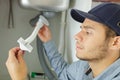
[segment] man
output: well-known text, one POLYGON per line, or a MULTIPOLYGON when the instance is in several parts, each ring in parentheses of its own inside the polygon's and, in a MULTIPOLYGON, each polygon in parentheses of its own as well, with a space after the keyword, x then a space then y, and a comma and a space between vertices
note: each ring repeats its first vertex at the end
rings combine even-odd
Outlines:
MULTIPOLYGON (((71 16, 77 21, 84 24, 81 25, 81 31, 75 35, 76 43, 76 56, 77 56, 79 60, 76 62, 71 63, 73 64, 67 64, 69 63, 65 62, 61 55, 59 53, 53 41, 52 40, 51 33, 47 26, 43 26, 40 30, 38 34, 39 38, 44 42, 44 47, 49 60, 57 75, 59 80, 120 80, 120 5, 119 5, 112 3, 105 3, 101 4, 92 9, 87 13, 74 9, 71 10, 71 16)), ((23 56, 23 51, 22 51, 18 48, 14 48, 9 51, 9 55, 8 59, 6 63, 8 70, 13 80, 25 80, 25 76, 27 75, 27 70, 26 65, 23 59, 22 54, 23 56)))

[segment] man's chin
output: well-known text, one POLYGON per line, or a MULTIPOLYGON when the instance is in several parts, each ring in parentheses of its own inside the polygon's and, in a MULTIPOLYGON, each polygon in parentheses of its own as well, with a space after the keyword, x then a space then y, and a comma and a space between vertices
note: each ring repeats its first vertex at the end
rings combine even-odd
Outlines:
POLYGON ((80 60, 87 61, 89 61, 92 60, 84 57, 78 57, 78 56, 76 57, 80 60))
POLYGON ((82 57, 76 56, 79 60, 85 60, 86 62, 86 59, 82 57))
POLYGON ((88 61, 88 59, 82 58, 78 58, 79 60, 88 61))

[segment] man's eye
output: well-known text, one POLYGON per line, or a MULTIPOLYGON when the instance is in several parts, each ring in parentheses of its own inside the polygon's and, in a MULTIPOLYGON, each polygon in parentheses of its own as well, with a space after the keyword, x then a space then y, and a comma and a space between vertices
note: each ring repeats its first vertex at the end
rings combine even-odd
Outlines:
POLYGON ((89 35, 93 33, 90 31, 86 31, 86 35, 87 34, 89 35))

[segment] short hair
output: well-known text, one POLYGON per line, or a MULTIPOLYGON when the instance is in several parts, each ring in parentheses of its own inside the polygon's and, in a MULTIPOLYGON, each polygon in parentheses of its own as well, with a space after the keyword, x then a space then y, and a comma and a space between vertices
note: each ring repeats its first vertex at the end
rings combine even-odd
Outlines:
POLYGON ((106 26, 107 25, 103 25, 105 26, 106 33, 105 31, 106 37, 106 39, 110 39, 109 38, 117 36, 116 32, 112 29, 111 28, 106 26))

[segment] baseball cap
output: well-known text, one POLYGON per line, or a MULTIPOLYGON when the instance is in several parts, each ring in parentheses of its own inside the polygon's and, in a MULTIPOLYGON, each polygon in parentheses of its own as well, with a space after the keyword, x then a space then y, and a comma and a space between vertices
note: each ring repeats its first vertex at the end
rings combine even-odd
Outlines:
POLYGON ((97 6, 91 9, 90 11, 86 12, 81 11, 77 9, 72 9, 70 13, 71 13, 72 18, 77 21, 83 23, 83 22, 85 19, 86 18, 99 22, 107 26, 116 32, 116 34, 120 36, 120 5, 115 3, 106 2, 101 4, 100 4, 97 6))

